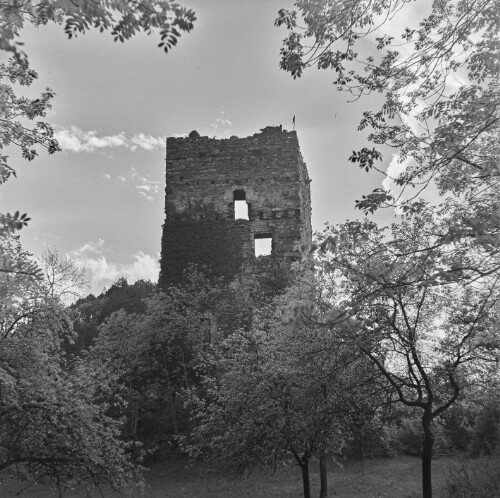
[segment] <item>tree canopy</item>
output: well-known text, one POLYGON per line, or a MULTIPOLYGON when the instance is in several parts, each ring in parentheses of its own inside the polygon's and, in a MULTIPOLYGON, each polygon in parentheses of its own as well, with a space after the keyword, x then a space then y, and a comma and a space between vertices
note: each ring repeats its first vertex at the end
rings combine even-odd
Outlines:
POLYGON ((431 497, 430 463, 433 441, 432 420, 452 406, 475 380, 489 376, 499 360, 498 313, 500 259, 499 172, 500 91, 499 10, 495 0, 418 2, 418 6, 407 0, 296 0, 292 10, 281 9, 274 24, 287 27, 288 33, 282 45, 280 66, 297 79, 310 67, 332 71, 335 88, 361 100, 369 94, 380 94, 380 106, 363 112, 358 129, 368 131, 372 146, 361 146, 346 159, 368 172, 375 169, 385 175, 383 185, 355 202, 366 216, 382 208, 394 209, 402 218, 387 231, 371 221, 350 222, 326 229, 320 237, 317 258, 318 271, 335 275, 342 284, 327 316, 314 316, 313 307, 302 305, 296 315, 345 326, 351 336, 358 336, 358 345, 386 377, 400 402, 422 409, 423 447, 423 496, 431 497), (389 166, 384 170, 380 164, 386 151, 393 152, 389 166))
MULTIPOLYGON (((97 0, 30 0, 26 1, 14 0, 0 4, 0 51, 11 55, 10 59, 0 65, 0 185, 17 174, 4 151, 7 147, 17 147, 25 160, 32 161, 44 148, 50 155, 60 150, 58 142, 54 137, 54 128, 44 120, 52 105, 55 94, 49 87, 36 98, 29 98, 19 95, 20 87, 30 86, 38 77, 38 73, 30 67, 29 56, 24 49, 22 39, 22 29, 27 24, 38 26, 54 23, 61 25, 70 39, 91 29, 110 32, 115 41, 123 42, 142 32, 149 34, 158 31, 160 46, 166 53, 176 45, 181 34, 192 30, 196 19, 194 11, 183 6, 173 0, 111 1, 97 0)), ((30 220, 27 215, 17 212, 13 214, 0 213, 0 232, 19 230, 30 220)))
POLYGON ((370 130, 369 140, 375 144, 374 148, 364 147, 352 154, 349 160, 366 170, 377 169, 383 153, 377 148, 382 145, 394 151, 393 168, 382 172, 387 175, 386 187, 377 189, 356 202, 357 206, 368 214, 382 207, 398 207, 404 211, 415 211, 424 208, 419 194, 430 185, 434 185, 441 196, 446 196, 448 206, 454 205, 455 218, 448 231, 448 238, 476 237, 487 247, 498 244, 498 180, 499 88, 498 79, 500 68, 498 31, 500 27, 497 2, 490 0, 471 2, 452 0, 419 3, 417 11, 408 0, 297 1, 293 10, 281 10, 275 24, 289 30, 281 51, 281 67, 297 78, 310 66, 333 71, 333 82, 339 90, 348 92, 357 99, 371 93, 383 94, 383 103, 378 110, 365 111, 358 128, 370 130), (465 202, 467 208, 459 208, 465 202))

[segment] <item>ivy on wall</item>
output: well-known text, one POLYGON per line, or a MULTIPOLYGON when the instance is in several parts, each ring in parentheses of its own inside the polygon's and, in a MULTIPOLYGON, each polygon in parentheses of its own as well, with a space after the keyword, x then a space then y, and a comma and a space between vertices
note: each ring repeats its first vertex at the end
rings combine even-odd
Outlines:
POLYGON ((227 280, 232 280, 239 271, 245 258, 245 250, 244 243, 250 240, 250 232, 248 222, 241 220, 206 220, 202 223, 194 220, 175 220, 166 223, 163 231, 160 276, 159 285, 163 288, 181 281, 184 269, 191 263, 200 266, 209 266, 216 276, 220 276, 227 280))

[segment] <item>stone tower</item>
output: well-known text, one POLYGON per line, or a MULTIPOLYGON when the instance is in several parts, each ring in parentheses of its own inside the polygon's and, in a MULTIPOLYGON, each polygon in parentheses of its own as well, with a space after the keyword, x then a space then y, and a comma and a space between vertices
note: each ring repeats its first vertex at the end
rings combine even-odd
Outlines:
POLYGON ((244 281, 263 268, 276 265, 285 268, 300 257, 296 244, 311 242, 311 212, 309 179, 307 169, 301 155, 296 132, 283 130, 281 126, 265 128, 252 136, 244 138, 212 139, 193 132, 186 138, 167 138, 165 222, 163 229, 159 283, 161 287, 178 282, 185 268, 191 263, 210 266, 214 273, 230 281, 238 277, 244 281), (265 264, 256 265, 257 259, 265 264))

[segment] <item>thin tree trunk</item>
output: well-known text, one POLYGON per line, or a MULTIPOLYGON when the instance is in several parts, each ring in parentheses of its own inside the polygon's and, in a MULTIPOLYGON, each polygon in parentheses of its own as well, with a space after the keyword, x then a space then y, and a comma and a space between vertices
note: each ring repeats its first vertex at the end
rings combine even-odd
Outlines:
POLYGON ((364 477, 365 473, 365 424, 364 421, 361 427, 361 435, 360 439, 361 439, 360 443, 361 447, 360 446, 361 454, 362 474, 364 477))
POLYGON ((128 379, 129 395, 129 401, 128 405, 129 410, 130 422, 129 429, 131 434, 135 439, 137 436, 138 412, 138 407, 135 399, 134 398, 132 387, 132 380, 130 375, 128 379))
POLYGON ((323 453, 319 458, 320 478, 320 493, 319 498, 327 498, 328 494, 327 471, 327 461, 326 457, 323 453))
POLYGON ((300 465, 302 473, 304 498, 311 498, 310 487, 309 469, 308 464, 309 464, 308 459, 304 458, 303 459, 300 465))
POLYGON ((161 349, 161 357, 163 365, 163 370, 167 386, 167 389, 170 393, 171 400, 172 404, 172 408, 170 414, 173 426, 174 426, 174 433, 177 437, 178 433, 178 423, 176 414, 175 409, 175 400, 176 396, 175 394, 175 390, 171 384, 168 368, 167 362, 164 355, 161 349))
POLYGON ((137 438, 138 415, 138 410, 136 402, 132 399, 129 403, 130 407, 130 431, 131 435, 135 438, 137 438))
POLYGON ((432 460, 432 453, 434 441, 434 436, 431 430, 431 418, 424 414, 422 420, 422 424, 424 432, 424 436, 422 454, 422 480, 423 498, 432 498, 432 474, 431 470, 432 460))
POLYGON ((294 457, 297 463, 300 467, 302 472, 304 498, 311 498, 310 487, 309 469, 308 467, 309 461, 309 457, 306 452, 301 458, 293 446, 290 446, 290 450, 294 457))
POLYGON ((179 432, 178 422, 177 419, 175 401, 176 403, 176 396, 175 391, 172 390, 171 397, 172 395, 172 420, 174 427, 174 434, 177 436, 179 432))

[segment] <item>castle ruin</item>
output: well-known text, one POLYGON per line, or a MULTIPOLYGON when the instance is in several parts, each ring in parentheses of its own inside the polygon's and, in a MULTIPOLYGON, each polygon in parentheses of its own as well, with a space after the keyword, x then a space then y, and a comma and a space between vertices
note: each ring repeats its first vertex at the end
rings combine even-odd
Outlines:
POLYGON ((252 136, 243 138, 215 139, 200 136, 196 131, 185 138, 167 138, 165 220, 163 227, 159 284, 164 288, 179 281, 184 271, 190 263, 210 266, 213 272, 229 281, 239 278, 244 282, 258 271, 262 271, 263 265, 255 264, 265 258, 267 265, 288 269, 291 262, 300 258, 297 243, 311 243, 311 224, 310 183, 306 166, 302 158, 296 132, 283 130, 281 126, 265 128, 252 136))

